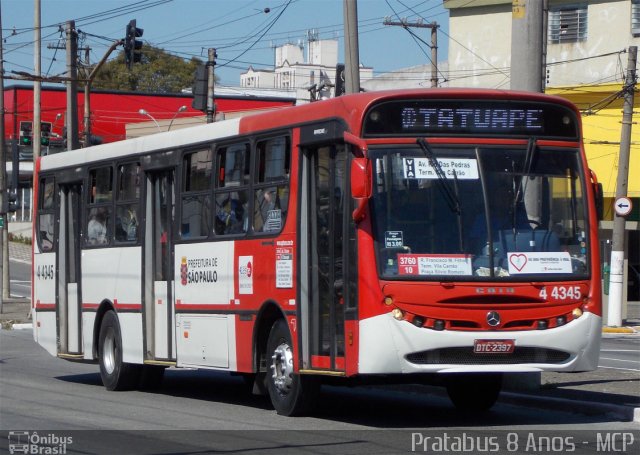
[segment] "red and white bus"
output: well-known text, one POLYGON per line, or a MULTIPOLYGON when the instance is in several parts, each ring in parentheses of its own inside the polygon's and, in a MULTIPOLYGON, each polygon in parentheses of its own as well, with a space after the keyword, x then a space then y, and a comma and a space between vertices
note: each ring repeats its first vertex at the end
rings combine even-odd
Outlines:
POLYGON ((580 116, 575 107, 563 99, 525 92, 438 89, 363 93, 236 119, 43 157, 38 163, 34 226, 33 311, 35 340, 53 355, 65 359, 99 363, 102 380, 109 391, 157 385, 167 367, 204 368, 238 373, 253 381, 255 391, 267 392, 278 414, 295 415, 309 410, 323 381, 435 382, 445 385, 455 406, 485 410, 497 401, 503 373, 591 370, 597 367, 601 327, 601 291, 597 228, 598 185, 588 167, 582 143, 580 116))

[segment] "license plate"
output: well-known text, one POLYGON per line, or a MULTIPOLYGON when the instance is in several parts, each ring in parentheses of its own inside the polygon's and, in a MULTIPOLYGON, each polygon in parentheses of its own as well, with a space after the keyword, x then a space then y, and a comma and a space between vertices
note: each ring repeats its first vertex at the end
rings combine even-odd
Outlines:
POLYGON ((483 354, 513 354, 515 347, 515 340, 511 339, 507 339, 503 340, 474 340, 474 353, 483 354))

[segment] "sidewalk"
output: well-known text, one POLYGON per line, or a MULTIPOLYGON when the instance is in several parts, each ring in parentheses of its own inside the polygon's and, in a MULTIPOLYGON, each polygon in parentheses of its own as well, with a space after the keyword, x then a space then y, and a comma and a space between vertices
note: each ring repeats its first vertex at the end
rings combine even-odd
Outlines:
MULTIPOLYGON (((537 407, 544 409, 554 408, 561 409, 570 409, 583 414, 610 414, 623 420, 640 422, 640 375, 636 372, 631 371, 600 368, 594 371, 581 373, 562 373, 546 372, 541 374, 541 387, 505 390, 499 401, 509 403, 537 407)), ((30 329, 30 301, 25 299, 4 300, 0 321, 2 328, 30 329)), ((634 302, 628 304, 628 314, 622 325, 627 331, 607 333, 607 328, 603 329, 603 337, 625 337, 640 338, 640 303, 634 302)), ((10 242, 10 258, 27 263, 31 263, 31 246, 10 242)))

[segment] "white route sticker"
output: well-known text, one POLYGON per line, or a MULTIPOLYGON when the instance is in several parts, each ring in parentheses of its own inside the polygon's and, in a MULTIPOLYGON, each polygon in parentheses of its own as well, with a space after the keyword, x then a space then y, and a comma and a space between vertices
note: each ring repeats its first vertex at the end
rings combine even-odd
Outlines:
MULTIPOLYGON (((454 179, 454 172, 456 178, 460 180, 474 180, 479 178, 477 163, 476 159, 450 158, 438 158, 437 160, 447 179, 454 179)), ((427 158, 403 158, 404 166, 404 178, 409 179, 438 179, 437 173, 427 158)))

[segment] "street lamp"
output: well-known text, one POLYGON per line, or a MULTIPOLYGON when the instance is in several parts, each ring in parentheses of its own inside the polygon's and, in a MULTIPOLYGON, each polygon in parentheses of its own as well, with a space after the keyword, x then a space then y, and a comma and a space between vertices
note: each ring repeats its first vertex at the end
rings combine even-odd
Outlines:
POLYGON ((186 105, 181 105, 173 116, 169 124, 167 131, 169 131, 170 130, 173 123, 178 114, 185 111, 187 108, 187 106, 186 105))
POLYGON ((154 117, 150 114, 145 109, 141 109, 138 111, 140 115, 144 115, 149 117, 155 124, 159 131, 162 131, 159 124, 154 117))

